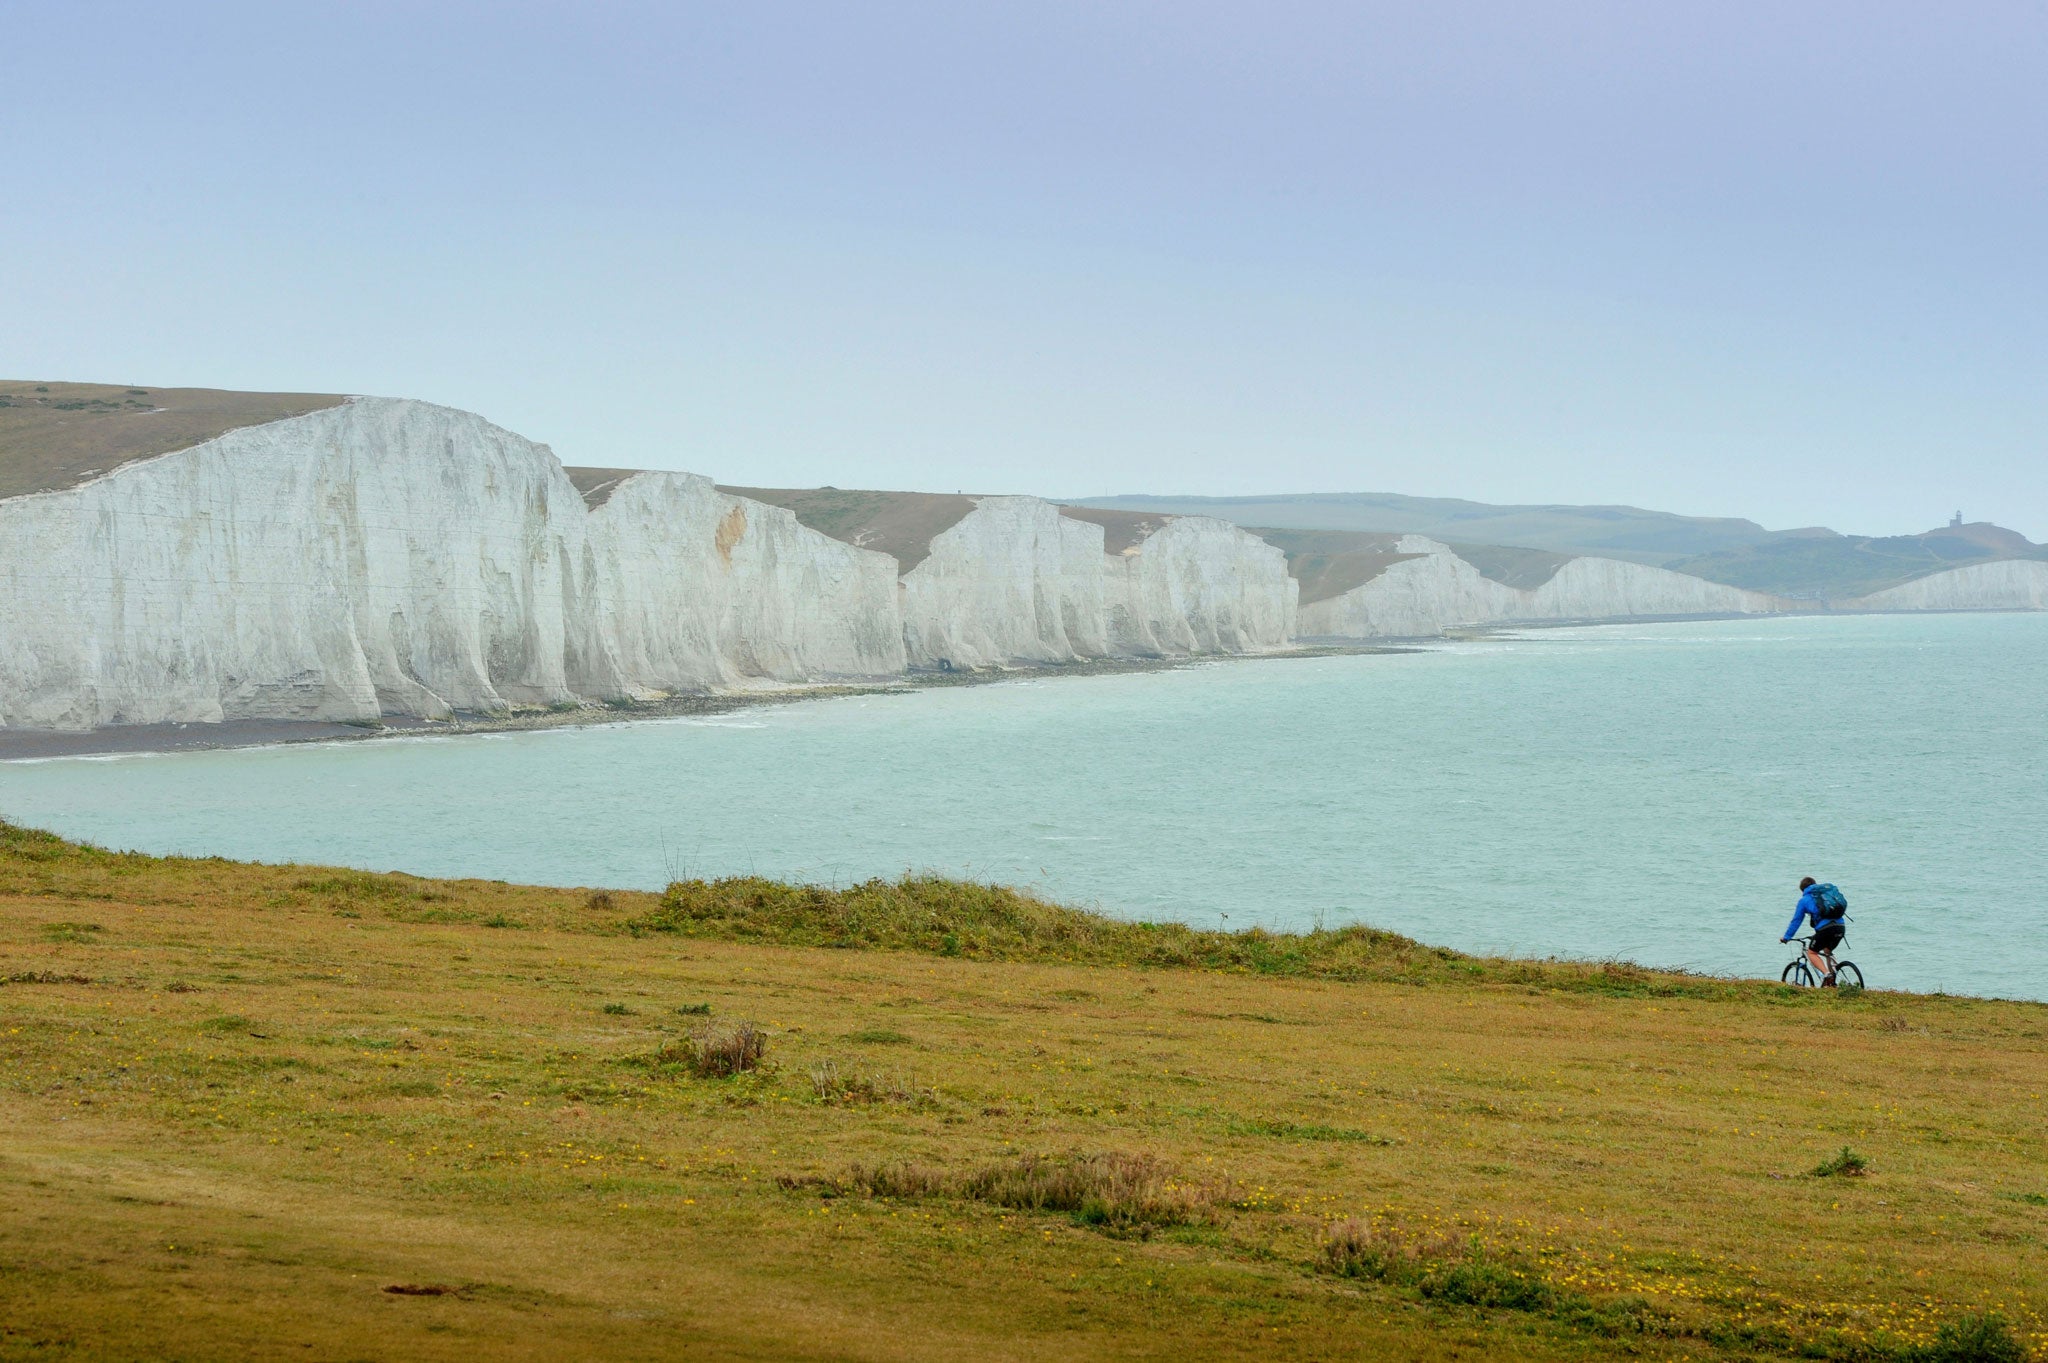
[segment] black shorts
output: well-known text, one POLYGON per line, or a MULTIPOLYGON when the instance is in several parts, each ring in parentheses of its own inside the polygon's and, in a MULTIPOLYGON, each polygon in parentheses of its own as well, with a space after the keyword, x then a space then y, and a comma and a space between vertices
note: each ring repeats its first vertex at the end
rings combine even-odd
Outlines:
POLYGON ((1817 928, 1810 944, 1810 950, 1821 953, 1830 952, 1841 943, 1845 935, 1846 929, 1844 924, 1838 922, 1823 927, 1817 928))

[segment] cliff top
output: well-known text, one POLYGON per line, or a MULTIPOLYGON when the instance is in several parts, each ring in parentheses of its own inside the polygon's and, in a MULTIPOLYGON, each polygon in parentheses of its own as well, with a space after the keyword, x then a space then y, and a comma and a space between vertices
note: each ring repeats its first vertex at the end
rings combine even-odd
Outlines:
POLYGON ((841 489, 829 487, 810 489, 775 489, 720 485, 723 492, 790 509, 804 525, 846 543, 892 555, 899 562, 899 572, 908 573, 929 554, 932 540, 970 514, 977 502, 966 495, 841 489))
POLYGON ((1101 526, 1105 533, 1105 553, 1114 556, 1133 550, 1175 517, 1157 513, 1135 512, 1067 505, 1059 505, 1060 515, 1101 526))
POLYGON ((0 380, 0 499, 72 487, 115 468, 208 441, 237 428, 274 422, 338 405, 347 398, 335 394, 259 393, 204 389, 126 387, 120 385, 0 380))
POLYGON ((564 470, 577 490, 582 496, 588 508, 594 510, 603 505, 622 482, 646 470, 571 466, 564 470))
POLYGON ((1734 1357, 1708 1340, 1766 1338, 1765 1357, 1843 1357, 1883 1328, 1864 1358, 2020 1358, 2000 1343, 1906 1351, 1985 1302, 2008 1302, 2029 1349, 2047 1344, 2039 1095, 2048 1085, 2043 1005, 1705 978, 1607 962, 1498 960, 1436 950, 1370 927, 1233 934, 1105 918, 997 887, 920 876, 835 889, 754 879, 599 892, 108 852, 0 825, 0 930, 9 1068, 0 1224, 10 1248, 8 1320, 27 1339, 99 1339, 104 1357, 221 1357, 241 1338, 320 1340, 307 1354, 591 1358, 676 1355, 676 1292, 647 1282, 649 1262, 692 1265, 689 1331, 736 1354, 772 1319, 808 1358, 1019 1357, 1022 1341, 1057 1338, 1060 1356, 1260 1360, 1485 1357, 1507 1360, 1734 1357), (1886 1118, 1792 1078, 1818 1041, 1842 1073, 1882 1075, 1886 1118), (1849 1139, 1870 1158, 1863 1177, 1809 1172, 1849 1139), (1799 1263, 1796 1301, 1750 1266, 1799 1263), (280 1154, 278 1134, 357 1133, 280 1154), (574 994, 534 961, 574 960, 574 994), (1385 1210, 1364 1230, 1361 1189, 1385 1210))
MULTIPOLYGON (((1372 581, 1397 562, 1425 555, 1396 550, 1400 534, 1331 530, 1256 528, 1249 530, 1287 553, 1290 573, 1300 582, 1300 604, 1307 605, 1334 598, 1372 581)), ((1506 546, 1449 544, 1448 548, 1488 578, 1514 588, 1531 589, 1549 581, 1573 555, 1506 546)))

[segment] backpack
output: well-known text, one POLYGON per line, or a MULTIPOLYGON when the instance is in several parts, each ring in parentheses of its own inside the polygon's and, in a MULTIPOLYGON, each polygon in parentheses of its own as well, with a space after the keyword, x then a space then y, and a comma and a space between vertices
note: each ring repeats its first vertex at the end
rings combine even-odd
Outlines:
POLYGON ((1819 912, 1817 916, 1818 922, 1833 922, 1844 918, 1848 907, 1845 895, 1832 883, 1816 884, 1810 892, 1814 897, 1819 912))

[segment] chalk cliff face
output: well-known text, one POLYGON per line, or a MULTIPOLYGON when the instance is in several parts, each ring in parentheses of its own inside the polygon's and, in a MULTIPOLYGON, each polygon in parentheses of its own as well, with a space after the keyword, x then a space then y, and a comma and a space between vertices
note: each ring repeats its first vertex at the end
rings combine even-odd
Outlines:
POLYGON ((1849 602, 1847 609, 1877 611, 1960 610, 2048 610, 2048 562, 2036 560, 2007 560, 1961 567, 1926 577, 1849 602))
POLYGON ((370 719, 382 712, 423 715, 620 693, 623 684, 585 606, 592 584, 582 553, 580 499, 546 450, 469 414, 415 402, 362 399, 280 422, 236 430, 192 448, 133 465, 73 488, 0 501, 0 724, 55 728, 250 717, 370 719))
POLYGON ((895 674, 905 667, 895 562, 886 555, 855 548, 804 527, 790 511, 719 492, 709 478, 687 473, 641 472, 621 481, 589 516, 587 533, 598 586, 594 607, 616 652, 618 668, 635 694, 689 692, 739 685, 753 678, 789 682, 895 674))
MULTIPOLYGON (((907 668, 964 668, 1100 658, 1260 652, 1310 637, 1428 636, 1457 623, 1771 611, 1773 599, 1635 563, 1448 546, 1417 535, 1281 547, 1223 520, 1058 507, 1035 498, 804 490, 724 490, 694 474, 563 468, 549 450, 470 414, 415 401, 355 398, 220 434, 183 450, 75 470, 85 482, 0 498, 0 727, 71 728, 249 718, 366 720, 901 673, 907 668), (1306 605, 1287 556, 1314 568, 1306 605)), ((1868 609, 2043 607, 2048 564, 2015 561, 1949 572, 1860 602, 1868 609)))
POLYGON ((548 450, 469 414, 418 402, 365 398, 289 420, 245 428, 73 488, 0 501, 0 726, 52 728, 247 718, 366 720, 385 714, 426 716, 777 681, 899 672, 903 663, 894 561, 811 532, 787 512, 724 495, 695 475, 637 474, 593 513, 548 450))
POLYGON ((931 540, 928 555, 902 577, 902 616, 906 656, 911 667, 973 668, 1013 662, 1065 662, 1108 655, 1102 528, 1061 516, 1054 505, 1029 496, 980 497, 973 511, 931 540))
POLYGON ((900 558, 812 529, 793 511, 723 491, 698 475, 608 469, 587 500, 549 450, 470 414, 415 401, 357 398, 283 420, 244 427, 71 486, 0 499, 0 727, 70 728, 251 718, 368 720, 839 678, 889 676, 906 669, 1266 649, 1288 641, 1295 597, 1279 551, 1230 525, 1201 518, 1154 521, 1143 540, 1107 557, 1103 528, 1031 497, 983 497, 940 518, 921 505, 910 521, 947 522, 899 579, 900 558))
POLYGON ((1298 590, 1280 550, 1226 521, 1197 516, 1173 518, 1134 545, 1107 557, 1105 596, 1109 645, 1116 653, 1140 656, 1168 656, 1213 653, 1250 653, 1284 647, 1293 637, 1298 590))
POLYGON ((1416 555, 1393 563, 1358 587, 1299 608, 1299 631, 1303 636, 1328 638, 1425 637, 1454 626, 1517 621, 1624 618, 1634 616, 1764 613, 1784 608, 1773 598, 1648 566, 1607 559, 1577 558, 1562 563, 1548 580, 1535 587, 1515 588, 1487 577, 1448 546, 1421 536, 1402 536, 1393 546, 1394 553, 1416 555))

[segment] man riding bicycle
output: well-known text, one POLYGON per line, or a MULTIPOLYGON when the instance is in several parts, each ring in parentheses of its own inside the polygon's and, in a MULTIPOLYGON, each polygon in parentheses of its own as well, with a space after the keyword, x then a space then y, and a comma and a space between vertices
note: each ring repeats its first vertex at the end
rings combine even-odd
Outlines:
POLYGON ((1805 952, 1807 959, 1821 979, 1822 987, 1836 986, 1835 968, 1832 952, 1845 936, 1846 899, 1834 885, 1818 883, 1809 875, 1800 881, 1801 895, 1790 923, 1781 938, 1781 942, 1790 942, 1807 920, 1811 920, 1814 932, 1805 952))

